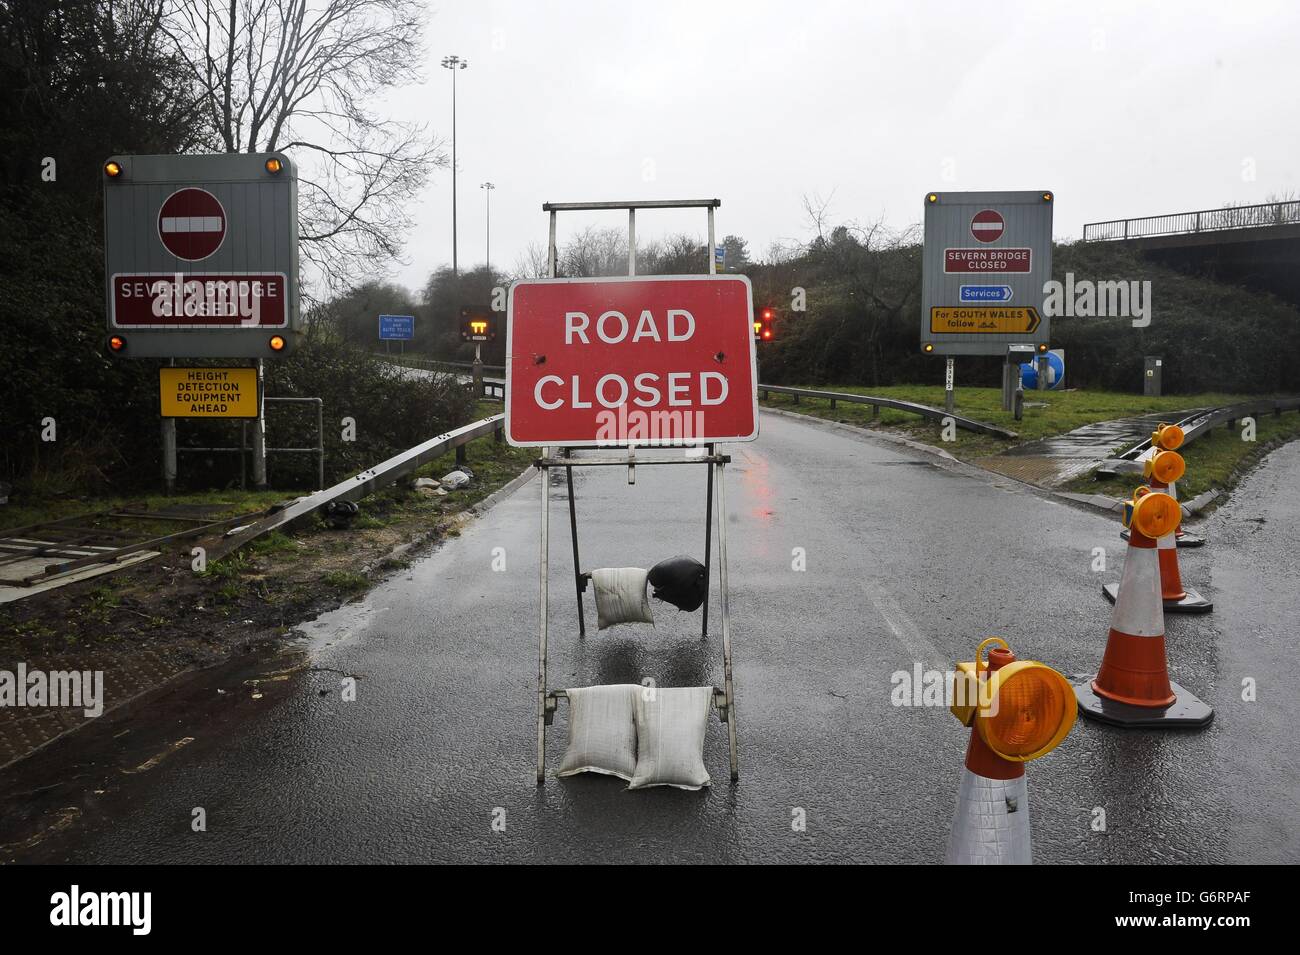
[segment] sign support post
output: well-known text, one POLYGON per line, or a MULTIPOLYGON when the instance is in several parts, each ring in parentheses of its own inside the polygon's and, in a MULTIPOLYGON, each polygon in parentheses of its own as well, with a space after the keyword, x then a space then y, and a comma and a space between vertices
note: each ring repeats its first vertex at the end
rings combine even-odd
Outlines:
MULTIPOLYGON (((161 425, 162 459, 162 475, 165 493, 170 496, 174 491, 178 471, 177 464, 177 454, 176 423, 174 418, 160 417, 161 425)), ((175 359, 171 358, 168 362, 169 366, 175 366, 175 359)))
POLYGON ((267 486, 264 381, 264 369, 263 360, 259 358, 256 362, 257 376, 257 390, 258 412, 252 439, 252 479, 255 490, 265 490, 267 486))
POLYGON ((170 496, 174 491, 177 475, 177 444, 176 419, 165 417, 161 419, 162 453, 162 474, 165 493, 170 496))

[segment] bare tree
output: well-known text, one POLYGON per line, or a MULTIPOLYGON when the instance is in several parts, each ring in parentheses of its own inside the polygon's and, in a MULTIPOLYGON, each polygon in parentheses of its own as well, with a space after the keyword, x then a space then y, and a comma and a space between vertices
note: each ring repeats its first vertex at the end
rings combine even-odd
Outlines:
POLYGON ((391 88, 422 80, 424 10, 418 0, 169 0, 166 31, 200 91, 208 120, 226 152, 282 151, 292 156, 299 167, 299 216, 302 253, 328 291, 349 287, 354 276, 376 274, 375 266, 397 258, 412 221, 412 201, 434 167, 446 166, 446 156, 424 127, 382 118, 369 106, 391 88))
POLYGON ((919 270, 899 269, 898 262, 915 252, 921 238, 920 226, 914 224, 903 230, 890 229, 882 218, 864 225, 854 221, 830 227, 829 199, 805 195, 803 202, 809 224, 816 235, 808 245, 809 255, 826 266, 854 304, 853 308, 838 312, 831 327, 821 336, 823 351, 818 361, 826 367, 835 351, 843 349, 846 341, 855 341, 860 351, 859 357, 867 367, 869 384, 880 383, 880 362, 883 356, 882 342, 890 327, 904 320, 919 289, 919 270), (851 322, 855 326, 851 335, 848 326, 851 322))
POLYGON ((510 275, 511 280, 546 278, 549 274, 549 265, 546 247, 535 241, 529 243, 523 252, 519 254, 510 275))

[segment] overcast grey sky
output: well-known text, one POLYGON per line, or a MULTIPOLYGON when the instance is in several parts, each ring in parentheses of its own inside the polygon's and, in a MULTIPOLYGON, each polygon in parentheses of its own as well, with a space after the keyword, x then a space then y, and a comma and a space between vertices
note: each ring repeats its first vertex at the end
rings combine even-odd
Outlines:
MULTIPOLYGON (((492 261, 508 269, 528 243, 546 241, 542 201, 718 197, 718 236, 739 233, 759 256, 775 241, 808 238, 803 195, 830 197, 833 220, 884 221, 897 228, 919 221, 926 190, 1053 189, 1057 238, 1079 237, 1083 222, 1217 207, 1227 201, 1255 202, 1300 186, 1300 4, 1249 1, 1205 3, 939 2, 621 2, 453 0, 429 5, 427 82, 395 92, 387 108, 396 117, 424 121, 440 136, 450 137, 451 77, 438 61, 455 52, 471 64, 457 75, 460 265, 464 268, 484 261, 484 180, 492 180, 492 261)), ((396 280, 417 289, 434 266, 451 261, 451 172, 439 170, 428 186, 396 280)), ((703 236, 704 214, 642 214, 637 229, 643 238, 681 229, 703 236)), ((624 213, 560 217, 561 238, 590 221, 624 227, 624 213)))

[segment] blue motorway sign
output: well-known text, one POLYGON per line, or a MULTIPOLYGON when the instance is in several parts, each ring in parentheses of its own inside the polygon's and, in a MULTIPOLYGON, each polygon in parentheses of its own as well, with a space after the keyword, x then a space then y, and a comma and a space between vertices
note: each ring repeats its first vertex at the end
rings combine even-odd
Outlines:
POLYGON ((412 340, 414 333, 414 317, 401 315, 379 315, 379 340, 412 340))
POLYGON ((962 303, 1002 303, 1011 302, 1013 295, 1013 291, 1010 285, 960 285, 959 296, 962 303))

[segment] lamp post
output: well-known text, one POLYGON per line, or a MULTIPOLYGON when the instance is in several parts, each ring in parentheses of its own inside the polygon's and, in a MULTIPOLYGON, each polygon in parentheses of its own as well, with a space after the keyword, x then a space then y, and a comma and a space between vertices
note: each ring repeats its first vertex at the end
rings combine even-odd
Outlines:
POLYGON ((486 247, 485 254, 488 273, 491 274, 490 265, 490 192, 497 187, 491 182, 485 182, 480 184, 480 188, 485 191, 486 207, 486 247))
POLYGON ((443 58, 441 62, 442 66, 452 71, 453 83, 453 94, 452 103, 453 107, 452 126, 452 165, 453 195, 452 211, 453 227, 453 274, 458 276, 457 243, 457 204, 456 169, 456 71, 467 68, 468 64, 467 60, 455 55, 450 55, 443 58))

